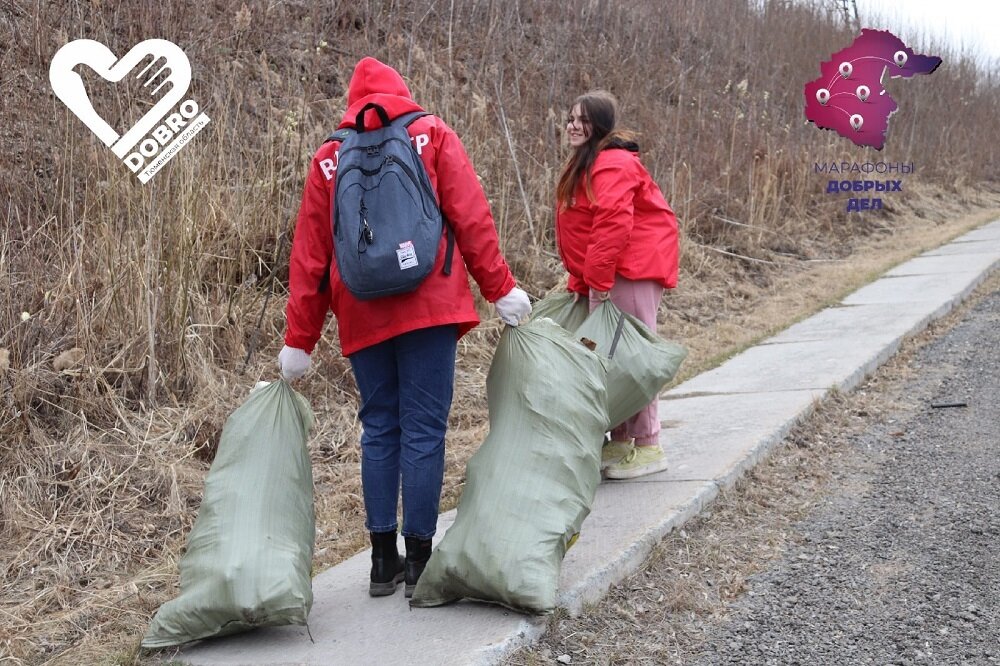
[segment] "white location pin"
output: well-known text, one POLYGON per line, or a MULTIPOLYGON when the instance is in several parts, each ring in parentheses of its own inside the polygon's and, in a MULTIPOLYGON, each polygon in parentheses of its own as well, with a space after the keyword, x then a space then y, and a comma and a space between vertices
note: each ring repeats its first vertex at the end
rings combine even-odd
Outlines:
POLYGON ((844 79, 846 79, 850 77, 853 71, 853 67, 850 62, 844 61, 839 66, 839 72, 844 79))
POLYGON ((907 62, 908 56, 904 51, 900 50, 900 51, 895 52, 893 58, 898 67, 902 68, 907 62))
POLYGON ((860 101, 865 102, 870 94, 870 90, 867 86, 863 85, 859 85, 856 90, 856 95, 860 101))
POLYGON ((822 105, 826 105, 830 98, 830 94, 829 90, 824 88, 819 88, 816 93, 816 98, 818 102, 822 105))
POLYGON ((856 131, 860 131, 864 121, 863 117, 859 114, 855 114, 850 117, 850 124, 856 131))

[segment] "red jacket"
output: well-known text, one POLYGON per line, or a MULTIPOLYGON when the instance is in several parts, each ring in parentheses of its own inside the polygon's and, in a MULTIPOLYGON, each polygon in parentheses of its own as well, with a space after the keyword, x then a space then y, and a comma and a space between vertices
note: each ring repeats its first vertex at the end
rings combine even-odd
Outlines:
MULTIPOLYGON (((339 141, 325 143, 314 155, 305 185, 291 252, 285 344, 311 352, 320 337, 328 308, 337 317, 342 352, 345 356, 408 331, 440 325, 457 324, 460 337, 479 323, 467 278, 466 267, 478 284, 483 297, 490 303, 507 294, 516 283, 500 251, 498 237, 486 197, 460 140, 453 130, 437 117, 425 115, 407 128, 426 168, 443 214, 454 230, 456 248, 450 276, 442 273, 447 235, 443 235, 433 271, 414 292, 360 302, 343 286, 333 255, 331 214, 339 141), (321 290, 328 264, 330 268, 329 287, 321 290)), ((371 101, 383 106, 391 119, 421 109, 412 99, 403 79, 394 69, 372 58, 363 58, 356 67, 349 85, 347 110, 339 128, 352 127, 358 111, 371 101)), ((378 116, 369 110, 364 123, 378 126, 378 116)))
POLYGON ((570 275, 568 287, 573 292, 587 293, 589 288, 606 292, 613 286, 616 273, 632 280, 653 280, 670 289, 677 285, 679 248, 677 220, 658 187, 640 161, 637 154, 628 149, 608 148, 599 153, 591 170, 593 201, 589 199, 582 177, 569 206, 564 209, 557 205, 556 220, 557 244, 564 264, 570 275))

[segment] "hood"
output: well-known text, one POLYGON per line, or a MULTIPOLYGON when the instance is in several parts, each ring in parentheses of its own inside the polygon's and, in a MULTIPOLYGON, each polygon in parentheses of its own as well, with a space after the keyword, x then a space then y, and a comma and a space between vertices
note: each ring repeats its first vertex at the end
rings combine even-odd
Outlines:
POLYGON ((619 138, 613 138, 605 147, 605 149, 622 149, 636 154, 640 152, 640 149, 638 143, 634 141, 626 140, 619 138))
MULTIPOLYGON (((391 120, 408 112, 424 110, 412 98, 409 90, 400 74, 393 68, 372 57, 365 57, 356 65, 349 84, 348 93, 348 108, 339 128, 354 127, 357 114, 366 104, 374 103, 383 107, 391 120)), ((372 123, 378 126, 377 114, 371 110, 366 113, 365 120, 366 126, 372 123)))

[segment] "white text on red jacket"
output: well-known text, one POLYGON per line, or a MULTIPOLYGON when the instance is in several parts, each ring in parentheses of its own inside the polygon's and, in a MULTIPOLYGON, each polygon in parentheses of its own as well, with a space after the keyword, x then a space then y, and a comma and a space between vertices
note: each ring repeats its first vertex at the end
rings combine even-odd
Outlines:
MULTIPOLYGON (((339 158, 339 150, 334 152, 333 159, 327 158, 319 161, 319 165, 326 180, 332 180, 335 174, 337 167, 337 162, 339 158)), ((429 143, 429 136, 425 133, 410 137, 411 142, 413 142, 417 153, 421 156, 423 147, 429 143)))

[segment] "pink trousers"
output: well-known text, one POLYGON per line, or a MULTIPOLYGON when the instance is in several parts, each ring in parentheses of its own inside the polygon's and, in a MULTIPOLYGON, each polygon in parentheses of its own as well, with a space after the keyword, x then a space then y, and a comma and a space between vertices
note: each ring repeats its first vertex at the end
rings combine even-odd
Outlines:
MULTIPOLYGON (((663 292, 663 286, 654 281, 646 280, 635 281, 616 275, 614 285, 610 292, 610 299, 619 309, 636 317, 643 322, 653 331, 657 330, 657 311, 663 292)), ((654 398, 652 402, 634 416, 612 429, 611 436, 614 441, 625 441, 634 437, 636 446, 647 446, 659 444, 660 421, 657 408, 658 398, 654 398)), ((591 311, 600 304, 591 291, 590 304, 591 311)))

